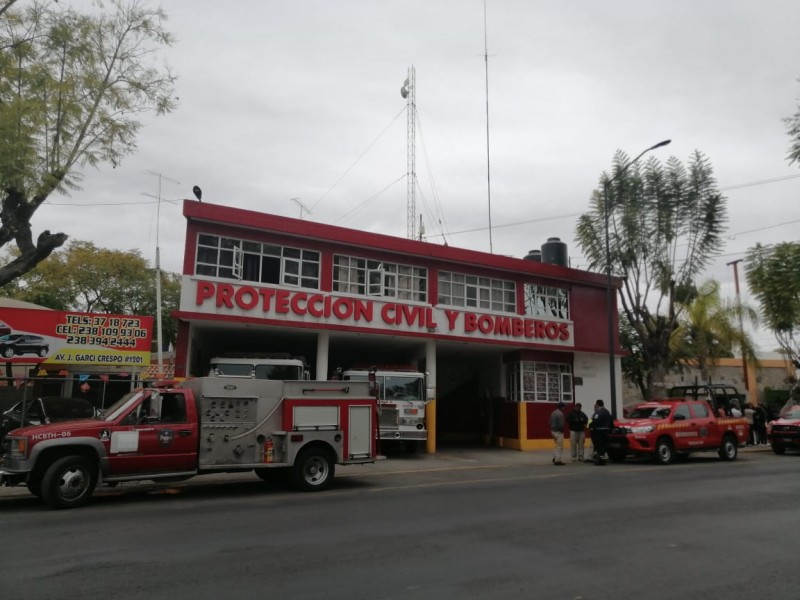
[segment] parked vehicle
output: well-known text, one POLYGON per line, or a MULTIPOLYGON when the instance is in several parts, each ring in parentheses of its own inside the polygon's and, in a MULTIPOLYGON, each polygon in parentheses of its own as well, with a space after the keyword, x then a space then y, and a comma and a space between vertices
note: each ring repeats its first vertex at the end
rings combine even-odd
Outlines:
POLYGON ((0 336, 6 335, 11 333, 12 329, 4 322, 0 320, 0 336))
POLYGON ((0 336, 0 355, 6 358, 11 358, 16 355, 31 354, 35 354, 41 357, 45 357, 49 352, 49 345, 43 337, 37 335, 12 333, 0 336))
POLYGON ((0 415, 0 442, 9 431, 25 426, 38 425, 60 422, 76 419, 82 419, 93 418, 99 414, 96 408, 87 399, 52 396, 44 396, 23 402, 19 402, 0 415))
POLYGON ((737 459, 738 447, 746 444, 749 430, 746 418, 716 416, 709 401, 674 399, 656 399, 635 406, 625 419, 618 419, 608 438, 608 456, 614 462, 621 462, 629 454, 652 456, 659 464, 669 464, 677 457, 700 451, 717 451, 721 459, 731 461, 737 459))
POLYGON ((256 356, 228 356, 211 358, 209 376, 224 377, 234 376, 239 377, 249 377, 257 379, 282 380, 309 380, 309 372, 305 360, 301 357, 292 356, 287 354, 269 354, 256 356))
POLYGON ((779 418, 767 424, 767 438, 775 454, 782 455, 788 448, 800 450, 800 405, 794 403, 794 400, 790 400, 781 411, 779 418))
POLYGON ((380 416, 379 427, 380 440, 402 441, 407 451, 413 452, 428 438, 425 418, 426 392, 425 375, 411 367, 406 368, 381 366, 368 369, 349 369, 342 372, 342 379, 348 381, 367 381, 373 371, 377 390, 380 416))
POLYGON ((15 429, 4 438, 0 460, 0 485, 27 484, 28 490, 53 508, 70 508, 88 503, 98 482, 112 484, 125 481, 186 479, 204 473, 252 471, 268 482, 280 469, 289 473, 296 487, 304 491, 324 490, 332 484, 336 464, 359 464, 375 462, 377 429, 376 400, 369 393, 370 383, 314 381, 278 381, 228 377, 206 377, 135 390, 104 411, 103 417, 15 429))

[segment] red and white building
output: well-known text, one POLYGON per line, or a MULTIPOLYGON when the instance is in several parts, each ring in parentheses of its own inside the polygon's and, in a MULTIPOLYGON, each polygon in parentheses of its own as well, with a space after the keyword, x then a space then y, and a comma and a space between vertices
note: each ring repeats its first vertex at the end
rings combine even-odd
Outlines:
MULTIPOLYGON (((328 379, 335 370, 358 364, 409 364, 427 373, 432 400, 427 409, 430 452, 439 440, 483 441, 524 450, 552 444, 546 422, 557 401, 581 402, 587 412, 598 398, 609 399, 607 277, 559 265, 479 252, 188 200, 183 202, 187 228, 180 310, 173 314, 180 320, 175 362, 176 377, 206 375, 211 357, 230 352, 285 352, 306 357, 314 379, 328 379)), ((617 361, 617 390, 622 385, 617 361)))

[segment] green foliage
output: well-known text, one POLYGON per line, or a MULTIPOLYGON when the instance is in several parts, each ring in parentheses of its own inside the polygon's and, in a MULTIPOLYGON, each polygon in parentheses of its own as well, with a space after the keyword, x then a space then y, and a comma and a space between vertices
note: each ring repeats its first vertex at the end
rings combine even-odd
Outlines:
POLYGON ((800 364, 800 242, 785 242, 770 247, 759 244, 748 250, 745 260, 745 271, 749 287, 759 304, 761 314, 766 324, 773 332, 780 347, 796 365, 800 364))
MULTIPOLYGON (((56 309, 95 313, 139 315, 156 317, 156 305, 155 272, 137 250, 123 251, 96 248, 91 242, 73 241, 64 249, 55 252, 31 271, 0 289, 0 293, 6 296, 56 309)), ((161 272, 162 302, 162 332, 165 343, 174 343, 177 335, 177 321, 168 317, 171 311, 178 309, 180 298, 180 275, 161 272)))
POLYGON ((710 380, 710 369, 717 364, 721 358, 729 358, 734 356, 734 349, 741 350, 743 357, 750 361, 757 361, 755 345, 751 337, 743 329, 743 322, 757 324, 758 316, 754 309, 737 301, 728 301, 721 299, 719 282, 711 280, 701 285, 697 292, 687 304, 672 335, 671 348, 674 359, 681 360, 695 361, 704 381, 710 380))
POLYGON ((172 36, 162 28, 166 17, 160 9, 147 8, 141 0, 112 0, 112 12, 79 13, 68 3, 36 1, 11 7, 8 3, 0 15, 0 188, 1 211, 0 248, 13 241, 19 251, 14 259, 0 268, 0 286, 32 269, 66 241, 66 234, 43 231, 34 242, 31 226, 31 217, 51 193, 78 189, 80 167, 109 163, 115 165, 133 151, 143 112, 168 113, 174 106, 174 77, 166 67, 156 68, 152 54, 160 47, 172 44, 172 36))
POLYGON ((610 265, 612 275, 620 279, 621 322, 627 322, 635 333, 642 362, 641 368, 646 384, 646 394, 652 393, 654 382, 663 381, 665 374, 677 365, 670 349, 670 340, 684 306, 681 302, 691 297, 695 281, 724 245, 723 235, 727 219, 726 199, 719 193, 710 162, 697 150, 685 165, 673 156, 664 165, 652 156, 642 167, 631 163, 626 153, 618 152, 615 157, 612 175, 603 174, 598 189, 593 192, 589 211, 579 218, 576 236, 590 269, 606 272, 606 217, 608 221, 610 265))
POLYGON ((796 162, 800 162, 800 105, 793 116, 784 119, 787 129, 787 133, 791 140, 789 153, 788 157, 790 164, 796 162))

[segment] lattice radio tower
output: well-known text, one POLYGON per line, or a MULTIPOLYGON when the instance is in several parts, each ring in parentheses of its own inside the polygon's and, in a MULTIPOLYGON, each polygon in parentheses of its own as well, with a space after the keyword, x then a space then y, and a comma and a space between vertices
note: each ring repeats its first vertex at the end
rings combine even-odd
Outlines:
POLYGON ((401 96, 407 100, 407 238, 415 239, 416 214, 415 199, 416 176, 415 169, 415 143, 416 113, 415 94, 416 90, 415 81, 415 69, 413 65, 408 69, 408 76, 401 90, 401 96))

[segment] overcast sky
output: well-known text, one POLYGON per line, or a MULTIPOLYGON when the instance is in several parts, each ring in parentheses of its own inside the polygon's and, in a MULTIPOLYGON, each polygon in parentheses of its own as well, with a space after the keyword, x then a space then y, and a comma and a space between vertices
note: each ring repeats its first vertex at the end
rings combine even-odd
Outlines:
MULTIPOLYGON (((412 64, 416 69, 418 212, 422 212, 427 240, 486 252, 490 251, 489 200, 487 189, 487 111, 484 31, 488 45, 488 85, 492 252, 521 257, 553 236, 567 242, 572 267, 587 266, 574 239, 577 214, 587 211, 590 195, 619 148, 632 157, 660 140, 672 139, 671 145, 651 153, 664 162, 672 155, 686 162, 696 149, 708 156, 720 187, 728 199, 729 227, 726 249, 706 275, 722 282, 724 295, 734 295, 732 262, 755 244, 797 240, 800 223, 800 166, 786 161, 790 141, 782 119, 796 113, 800 96, 800 3, 796 0, 487 0, 485 29, 483 0, 234 1, 172 0, 163 4, 178 43, 162 55, 178 75, 179 109, 167 116, 147 119, 138 140, 139 150, 116 168, 86 169, 82 191, 50 199, 34 217, 35 234, 45 227, 107 248, 137 249, 154 262, 157 233, 164 270, 181 271, 185 225, 177 199, 192 198, 192 185, 203 188, 203 201, 298 218, 303 203, 305 219, 404 237, 407 233, 407 121, 400 89, 412 64), (160 226, 156 227, 158 178, 151 173, 162 172, 160 226)), ((770 333, 756 336, 764 351, 776 347, 770 333)), ((749 298, 741 268, 742 297, 749 298)))

